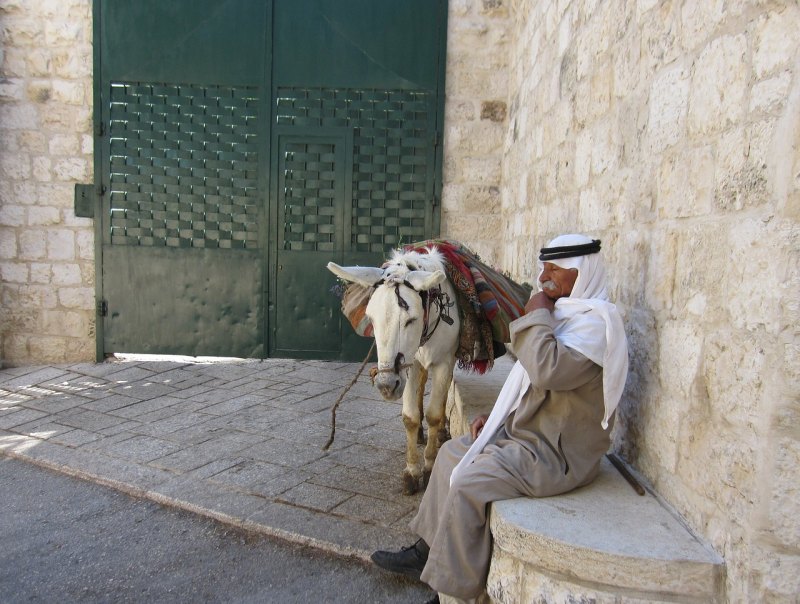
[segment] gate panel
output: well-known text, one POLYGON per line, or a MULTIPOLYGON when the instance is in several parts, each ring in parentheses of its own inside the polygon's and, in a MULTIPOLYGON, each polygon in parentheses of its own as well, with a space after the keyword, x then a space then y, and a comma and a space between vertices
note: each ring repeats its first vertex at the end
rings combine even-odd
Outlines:
MULTIPOLYGON (((341 358, 354 360, 364 355, 367 347, 364 340, 348 337, 352 330, 338 311, 339 302, 329 291, 336 279, 323 267, 330 261, 364 265, 379 264, 392 247, 428 238, 433 231, 433 215, 436 127, 435 95, 424 91, 287 87, 278 89, 276 99, 276 122, 281 132, 325 133, 333 129, 343 132, 348 141, 345 148, 347 162, 337 164, 337 175, 348 187, 333 189, 337 220, 342 221, 335 238, 328 236, 334 223, 323 223, 312 213, 314 222, 301 223, 296 218, 298 213, 307 213, 313 209, 304 206, 290 207, 282 196, 290 194, 282 183, 278 189, 278 207, 296 216, 290 231, 285 230, 279 239, 275 355, 319 356, 323 349, 332 354, 334 350, 342 350, 341 358), (286 278, 285 250, 303 251, 304 268, 291 274, 297 288, 287 288, 282 284, 286 278), (310 319, 305 345, 291 325, 302 325, 310 319), (298 299, 312 291, 317 299, 313 302, 298 299), (304 239, 299 241, 301 227, 304 239)), ((300 168, 294 178, 306 174, 316 183, 318 174, 300 168)), ((285 170, 272 175, 279 180, 286 176, 285 170)))
POLYGON ((128 351, 231 356, 263 356, 263 313, 260 301, 262 277, 259 249, 258 126, 258 99, 253 88, 111 82, 110 90, 109 135, 108 245, 104 248, 103 279, 105 298, 111 313, 105 323, 105 350, 128 351), (241 250, 240 254, 230 253, 215 258, 215 250, 241 250), (246 310, 238 317, 228 317, 231 308, 246 310), (158 322, 157 330, 147 329, 148 322, 158 322), (233 330, 230 320, 243 327, 233 330), (125 282, 118 278, 123 274, 130 278, 125 282), (120 247, 132 248, 122 252, 115 251, 120 247))
POLYGON ((351 169, 352 142, 348 131, 327 135, 325 131, 296 129, 294 134, 278 135, 276 144, 278 168, 277 187, 280 233, 279 240, 276 295, 277 307, 275 326, 275 354, 279 356, 309 356, 313 358, 337 358, 341 351, 341 318, 338 301, 330 292, 330 274, 321 258, 341 259, 345 218, 343 200, 350 196, 348 179, 351 169))
POLYGON ((261 260, 255 253, 226 249, 191 249, 179 254, 166 247, 108 246, 104 253, 104 262, 117 269, 104 272, 104 286, 108 294, 108 315, 105 320, 105 350, 110 351, 207 356, 262 357, 264 352, 259 329, 262 323, 259 307, 252 304, 261 294, 261 260))
POLYGON ((99 95, 102 214, 98 226, 102 249, 101 285, 107 314, 99 323, 104 352, 134 352, 251 357, 265 356, 266 200, 269 89, 266 56, 269 18, 266 5, 246 0, 183 2, 98 0, 100 67, 99 95))

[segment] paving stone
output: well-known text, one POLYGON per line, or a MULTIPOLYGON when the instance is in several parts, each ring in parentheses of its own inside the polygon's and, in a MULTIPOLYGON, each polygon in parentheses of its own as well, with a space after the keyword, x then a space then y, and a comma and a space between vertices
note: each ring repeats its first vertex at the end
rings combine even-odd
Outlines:
POLYGON ((334 508, 353 496, 352 492, 322 486, 309 483, 302 483, 280 495, 277 501, 298 505, 309 508, 327 512, 334 508))
POLYGON ((11 391, 26 387, 37 386, 44 382, 54 380, 69 373, 65 369, 56 367, 44 367, 40 368, 32 368, 31 371, 17 375, 10 374, 5 370, 0 370, 0 383, 3 387, 3 389, 11 391), (7 377, 11 379, 4 379, 7 377))
POLYGON ((83 408, 99 412, 111 412, 134 404, 140 402, 139 400, 128 396, 117 394, 107 394, 106 396, 85 402, 83 408))
POLYGON ((128 459, 141 464, 145 464, 159 458, 179 450, 179 445, 162 439, 136 435, 120 442, 102 446, 101 449, 110 455, 120 458, 128 459))
POLYGON ((223 421, 223 425, 242 431, 259 433, 276 432, 284 435, 287 427, 297 422, 297 414, 289 411, 272 407, 263 404, 259 404, 225 417, 223 421))
POLYGON ((317 413, 323 411, 330 411, 334 406, 337 396, 326 393, 326 394, 310 397, 296 403, 292 407, 294 410, 305 413, 317 413))
POLYGON ((261 497, 247 494, 220 486, 205 480, 188 480, 180 478, 172 480, 159 485, 152 489, 153 494, 171 499, 174 504, 205 515, 227 521, 232 521, 238 524, 241 519, 257 513, 263 508, 269 505, 269 501, 261 497))
POLYGON ((342 449, 331 453, 330 458, 339 464, 353 467, 369 469, 380 468, 387 473, 402 472, 405 466, 405 455, 399 455, 394 451, 369 446, 357 443, 342 449))
POLYGON ((181 384, 176 385, 176 390, 172 396, 173 396, 185 399, 192 399, 196 402, 200 402, 197 399, 204 394, 211 392, 212 390, 205 381, 203 383, 185 388, 181 384))
POLYGON ((263 378, 256 374, 246 376, 234 381, 230 382, 226 385, 226 390, 241 395, 266 389, 270 387, 275 381, 267 378, 263 378))
POLYGON ((183 430, 194 425, 206 422, 209 416, 202 414, 191 412, 186 412, 182 413, 177 413, 161 420, 142 424, 137 430, 140 434, 158 437, 166 437, 183 430))
POLYGON ((19 393, 15 393, 4 390, 0 391, 0 404, 7 405, 16 405, 32 399, 33 397, 23 394, 19 393))
POLYGON ((11 429, 48 416, 48 414, 35 410, 18 407, 13 407, 0 410, 0 429, 11 429))
POLYGON ((129 420, 101 429, 98 433, 105 438, 112 437, 126 432, 135 433, 139 430, 142 424, 133 420, 129 420))
POLYGON ((119 370, 105 376, 107 380, 117 385, 124 384, 130 384, 152 378, 156 373, 136 365, 119 364, 119 370))
POLYGON ((75 430, 74 428, 53 422, 49 415, 32 422, 15 427, 15 432, 44 440, 75 430))
POLYGON ((109 427, 123 423, 124 419, 122 418, 107 414, 79 408, 73 408, 54 415, 59 423, 76 428, 82 428, 91 431, 96 432, 109 427))
POLYGON ((244 460, 240 464, 222 471, 210 478, 213 482, 232 485, 241 488, 245 488, 257 483, 264 482, 283 475, 287 472, 286 468, 282 466, 265 462, 250 460, 244 460))
POLYGON ((176 413, 169 408, 173 405, 183 402, 183 399, 166 396, 145 400, 140 400, 134 399, 135 402, 109 412, 116 416, 124 418, 135 418, 140 421, 156 421, 168 415, 176 413))
POLYGON ((70 394, 53 394, 39 398, 33 399, 23 404, 26 408, 35 409, 50 414, 59 413, 66 410, 81 406, 91 401, 82 397, 70 394))
POLYGON ((203 373, 208 376, 221 380, 227 383, 258 372, 259 370, 259 363, 244 363, 240 364, 236 363, 234 364, 229 364, 209 365, 204 368, 203 373))
POLYGON ((301 467, 323 457, 325 453, 320 446, 309 446, 273 438, 241 451, 240 454, 260 460, 291 467, 301 467))
POLYGON ((301 472, 289 472, 265 481, 254 482, 247 487, 247 491, 260 496, 270 499, 275 499, 304 482, 309 475, 305 475, 301 472))
POLYGON ((67 429, 61 432, 56 431, 50 436, 42 436, 38 433, 33 433, 33 435, 50 440, 55 443, 61 444, 70 447, 80 447, 89 443, 96 442, 104 438, 100 435, 94 432, 90 432, 80 429, 67 429))
POLYGON ((184 473, 191 472, 200 468, 205 467, 219 459, 219 453, 210 449, 194 446, 196 447, 181 448, 174 452, 151 461, 149 465, 155 467, 179 473, 184 473))
POLYGON ((109 375, 117 373, 124 370, 130 366, 128 363, 110 362, 104 362, 102 363, 81 363, 68 366, 68 369, 76 373, 99 378, 104 378, 109 375))
POLYGON ((275 407, 293 409, 295 409, 295 404, 307 398, 304 394, 283 390, 278 390, 273 387, 261 393, 263 397, 265 404, 275 407))
POLYGON ((197 468, 184 473, 183 475, 191 478, 195 480, 205 479, 213 476, 231 467, 234 467, 246 460, 240 457, 231 457, 229 458, 218 458, 208 463, 197 468))
POLYGON ((402 486, 399 474, 391 474, 371 471, 360 468, 338 465, 326 472, 317 474, 309 481, 323 486, 336 487, 373 498, 388 501, 396 500, 402 493, 402 486))
POLYGON ((321 546, 344 555, 356 555, 366 560, 371 552, 377 549, 404 543, 412 543, 415 539, 409 531, 395 530, 382 526, 336 516, 279 502, 271 502, 245 519, 257 526, 262 526, 273 534, 315 545, 321 546))
POLYGON ((384 525, 391 525, 404 518, 412 511, 416 509, 418 502, 412 500, 407 503, 398 500, 391 502, 362 495, 356 495, 330 510, 336 514, 363 521, 370 521, 384 525))
POLYGON ((258 404, 261 402, 261 398, 250 395, 243 396, 239 396, 204 408, 204 412, 216 415, 226 415, 258 404))
POLYGON ((137 367, 159 374, 182 369, 184 367, 191 366, 190 364, 179 361, 145 361, 137 363, 137 367))
MULTIPOLYGON (((214 405, 229 400, 231 397, 230 393, 223 388, 209 386, 209 382, 203 385, 203 387, 209 387, 205 392, 196 394, 191 400, 198 403, 204 404, 208 406, 214 405)), ((177 395, 181 394, 179 390, 176 394, 177 395)))
POLYGON ((112 392, 133 397, 142 400, 146 400, 165 397, 174 393, 176 388, 162 384, 159 384, 150 380, 146 379, 133 382, 126 382, 119 384, 110 390, 112 392))

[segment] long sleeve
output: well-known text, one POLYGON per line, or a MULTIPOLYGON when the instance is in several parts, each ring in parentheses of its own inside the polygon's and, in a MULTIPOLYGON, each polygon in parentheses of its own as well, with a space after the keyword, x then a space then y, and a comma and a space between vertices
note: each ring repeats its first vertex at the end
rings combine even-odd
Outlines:
POLYGON ((510 324, 512 345, 520 362, 527 371, 532 383, 540 389, 560 391, 573 390, 586 384, 597 376, 598 366, 582 354, 559 343, 553 332, 553 317, 547 309, 538 309, 521 317, 510 324))

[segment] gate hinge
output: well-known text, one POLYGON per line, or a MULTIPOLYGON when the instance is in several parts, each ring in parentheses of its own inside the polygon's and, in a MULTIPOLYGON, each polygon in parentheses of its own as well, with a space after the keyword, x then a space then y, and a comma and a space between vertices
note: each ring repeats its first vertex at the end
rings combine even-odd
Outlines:
POLYGON ((104 136, 105 132, 105 125, 103 121, 99 121, 96 125, 95 130, 95 136, 100 137, 104 136))
POLYGON ((108 312, 108 304, 106 300, 97 300, 97 312, 98 316, 102 317, 106 317, 108 312))

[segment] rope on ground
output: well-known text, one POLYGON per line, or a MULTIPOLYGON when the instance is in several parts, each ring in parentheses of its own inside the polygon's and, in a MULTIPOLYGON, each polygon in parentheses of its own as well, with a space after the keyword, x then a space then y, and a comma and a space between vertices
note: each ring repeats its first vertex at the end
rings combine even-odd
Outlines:
POLYGON ((332 409, 332 421, 330 438, 324 446, 322 450, 327 451, 334 441, 336 426, 336 412, 339 405, 348 391, 349 391, 356 382, 363 371, 375 347, 375 342, 374 339, 372 345, 355 376, 342 392, 336 401, 332 409))

